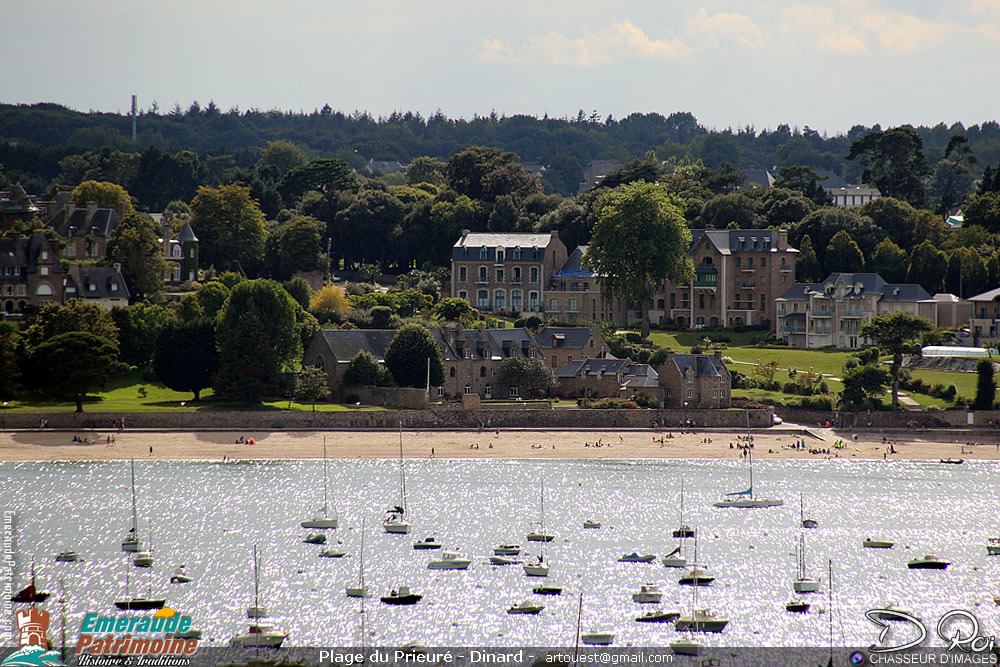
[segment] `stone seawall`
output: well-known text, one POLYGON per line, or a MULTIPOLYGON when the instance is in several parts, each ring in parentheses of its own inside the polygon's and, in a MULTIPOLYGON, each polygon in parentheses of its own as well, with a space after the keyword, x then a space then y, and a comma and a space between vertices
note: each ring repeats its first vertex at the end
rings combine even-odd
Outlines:
MULTIPOLYGON (((655 424, 675 428, 692 419, 692 427, 716 427, 742 429, 747 427, 747 410, 659 410, 645 409, 627 410, 563 408, 559 409, 475 410, 435 407, 422 410, 384 410, 327 412, 271 411, 196 412, 76 413, 0 413, 0 429, 39 429, 41 419, 47 419, 47 428, 117 430, 117 422, 124 417, 125 429, 194 430, 220 429, 241 431, 264 430, 329 429, 333 430, 394 429, 401 424, 406 428, 477 428, 481 425, 493 428, 650 428, 655 424)), ((770 410, 749 410, 749 425, 754 428, 770 426, 770 410)))

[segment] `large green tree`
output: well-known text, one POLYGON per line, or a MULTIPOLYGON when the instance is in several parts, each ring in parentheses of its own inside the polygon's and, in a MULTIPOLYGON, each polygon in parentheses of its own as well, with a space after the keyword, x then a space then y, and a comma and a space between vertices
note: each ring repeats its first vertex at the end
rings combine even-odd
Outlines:
POLYGON ((823 279, 824 275, 813 245, 811 237, 807 234, 802 237, 799 246, 799 256, 796 262, 795 275, 795 279, 801 282, 815 282, 823 279))
POLYGON ((360 349, 351 360, 343 376, 343 384, 347 386, 368 385, 386 386, 392 384, 392 379, 388 370, 380 364, 368 350, 360 349))
POLYGON ((430 386, 442 386, 444 381, 443 365, 440 350, 429 330, 420 324, 410 323, 400 328, 387 347, 385 353, 385 363, 398 386, 420 388, 426 386, 429 359, 430 386))
POLYGON ((960 247, 951 252, 948 261, 948 271, 946 281, 946 290, 964 299, 981 293, 987 289, 987 268, 979 252, 972 248, 966 247, 960 247))
POLYGON ((109 339, 83 331, 74 331, 55 336, 38 345, 33 352, 32 368, 42 379, 41 389, 46 394, 75 401, 77 412, 83 412, 83 400, 88 392, 101 389, 114 379, 128 371, 130 367, 118 360, 119 348, 109 339))
POLYGON ((825 255, 826 249, 835 234, 840 231, 846 231, 857 244, 864 256, 869 256, 877 244, 886 237, 886 233, 872 223, 871 219, 854 211, 830 207, 824 207, 813 211, 791 230, 790 239, 794 242, 800 242, 805 235, 809 235, 820 263, 827 272, 836 271, 837 267, 827 264, 825 255))
POLYGON ((255 273, 260 266, 264 255, 265 239, 265 219, 256 201, 251 198, 249 188, 238 184, 229 184, 217 188, 201 187, 191 204, 191 225, 197 229, 200 242, 199 259, 203 268, 215 266, 217 270, 228 270, 237 265, 248 273, 255 273))
POLYGON ((932 294, 942 289, 947 274, 948 262, 946 255, 929 241, 924 241, 915 247, 911 253, 909 266, 906 276, 906 282, 919 284, 932 294))
POLYGON ((120 334, 120 353, 122 361, 134 366, 144 366, 151 361, 155 350, 156 342, 161 331, 171 320, 170 312, 162 306, 141 302, 125 308, 116 307, 111 310, 111 315, 120 334))
POLYGON ((540 359, 523 357, 511 357, 500 362, 497 369, 496 382, 500 391, 500 396, 508 396, 510 388, 518 388, 520 398, 527 398, 546 393, 557 383, 551 368, 540 359))
POLYGON ((911 248, 914 244, 914 238, 917 210, 907 202, 890 197, 881 197, 864 205, 858 209, 861 215, 869 217, 875 225, 883 230, 894 243, 905 249, 911 248))
POLYGON ((847 371, 843 379, 843 389, 841 393, 841 401, 845 408, 864 409, 877 409, 880 404, 887 385, 891 379, 888 372, 874 364, 869 364, 856 367, 847 371))
POLYGON ((124 203, 126 214, 134 213, 129 193, 120 185, 116 183, 89 180, 79 184, 73 191, 71 196, 75 205, 84 207, 91 203, 95 203, 102 208, 111 208, 117 211, 120 205, 124 203))
POLYGON ((879 274, 888 282, 897 283, 905 282, 909 259, 905 251, 891 240, 886 238, 876 246, 870 258, 870 268, 879 274))
POLYGON ((826 249, 825 264, 832 271, 844 273, 861 272, 864 268, 864 258, 858 245, 845 230, 840 230, 832 238, 826 249))
POLYGON ((862 181, 876 185, 882 195, 903 200, 918 208, 923 206, 926 196, 924 180, 931 172, 923 150, 923 139, 913 127, 903 126, 883 131, 873 130, 852 143, 847 159, 858 160, 863 169, 862 181))
POLYGON ((25 341, 29 349, 34 349, 43 342, 61 334, 78 331, 84 331, 107 339, 117 346, 119 339, 119 332, 109 311, 97 304, 87 302, 82 299, 72 299, 64 304, 52 303, 44 305, 25 332, 25 341))
POLYGON ((892 355, 890 370, 893 407, 898 409, 899 404, 898 397, 899 372, 904 354, 920 354, 921 336, 933 330, 933 326, 928 319, 902 311, 878 315, 862 325, 859 332, 861 336, 868 339, 882 351, 892 355))
POLYGON ((325 270, 327 266, 325 251, 322 241, 322 237, 325 231, 325 224, 312 216, 295 216, 281 225, 272 234, 275 244, 275 253, 273 264, 270 268, 272 277, 277 279, 286 280, 296 273, 325 270))
POLYGON ((325 194, 336 191, 356 191, 358 187, 358 180, 347 163, 339 159, 317 159, 291 169, 282 179, 278 187, 280 192, 286 203, 291 204, 298 201, 306 192, 314 191, 325 194))
POLYGON ((465 195, 474 200, 484 200, 485 189, 484 178, 493 171, 509 163, 516 163, 520 160, 517 154, 495 148, 480 146, 471 146, 452 156, 446 165, 445 173, 452 188, 460 194, 465 195))
POLYGON ((156 377, 173 391, 193 392, 195 402, 200 399, 201 391, 211 386, 215 375, 219 367, 219 353, 216 347, 215 326, 213 320, 204 317, 185 322, 171 322, 166 325, 156 339, 153 367, 156 377))
POLYGON ((996 388, 994 362, 989 359, 984 359, 979 361, 976 368, 977 374, 977 386, 976 393, 972 408, 979 410, 992 410, 996 394, 996 388))
POLYGON ((124 220, 113 231, 107 247, 108 261, 119 263, 133 302, 155 298, 162 289, 167 265, 158 232, 151 220, 139 214, 134 213, 126 215, 124 220))
POLYGON ((300 357, 302 348, 296 318, 296 303, 277 281, 260 279, 243 281, 234 286, 215 323, 216 341, 220 356, 220 365, 214 386, 218 395, 251 403, 258 402, 266 396, 281 395, 281 374, 292 370, 300 357))
POLYGON ((20 372, 18 354, 20 339, 17 325, 11 321, 0 320, 0 399, 12 399, 20 388, 20 372))
POLYGON ((601 289, 607 295, 614 295, 639 303, 642 316, 642 338, 649 335, 649 301, 667 280, 680 284, 693 278, 693 267, 688 252, 691 241, 691 233, 673 196, 662 186, 641 181, 622 186, 606 193, 599 199, 597 220, 584 262, 600 276, 601 289))

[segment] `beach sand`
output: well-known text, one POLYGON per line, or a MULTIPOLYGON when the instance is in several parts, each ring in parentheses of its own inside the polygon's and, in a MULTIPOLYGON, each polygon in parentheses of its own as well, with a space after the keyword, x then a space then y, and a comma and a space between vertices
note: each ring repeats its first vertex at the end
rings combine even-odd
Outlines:
MULTIPOLYGON (((118 431, 29 431, 0 432, 0 461, 105 460, 139 458, 167 460, 278 459, 322 458, 323 437, 327 441, 328 457, 338 459, 398 457, 400 434, 396 431, 296 431, 256 432, 204 431, 198 432, 118 431), (255 439, 255 444, 235 444, 240 437, 255 439), (94 442, 72 442, 74 436, 94 442), (106 442, 113 435, 115 443, 106 442)), ((405 458, 581 458, 602 459, 675 458, 737 458, 740 433, 716 431, 685 433, 675 430, 636 429, 578 430, 503 429, 499 430, 459 430, 403 431, 403 445, 405 458)), ((885 433, 896 452, 891 455, 880 431, 851 433, 819 428, 802 429, 792 427, 754 432, 754 458, 810 459, 835 458, 890 459, 1000 459, 999 434, 955 433, 955 442, 943 442, 941 433, 915 431, 885 433), (804 440, 806 449, 793 449, 791 444, 804 440), (837 439, 846 442, 845 448, 834 448, 837 439), (972 438, 984 442, 970 446, 972 438), (820 454, 810 450, 829 450, 820 454)))

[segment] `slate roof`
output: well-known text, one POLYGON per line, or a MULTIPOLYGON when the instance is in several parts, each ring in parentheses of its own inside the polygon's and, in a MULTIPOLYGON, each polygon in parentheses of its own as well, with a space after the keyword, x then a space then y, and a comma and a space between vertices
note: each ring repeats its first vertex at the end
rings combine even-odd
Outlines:
POLYGON ((983 302, 991 302, 1000 298, 1000 287, 969 298, 968 301, 983 302))
POLYGON ((88 208, 76 208, 71 215, 66 207, 56 213, 46 224, 46 226, 55 229, 60 236, 69 237, 71 228, 75 228, 72 236, 85 236, 89 234, 96 236, 109 238, 121 220, 115 209, 107 208, 99 208, 88 218, 88 208))
POLYGON ((714 354, 702 354, 698 355, 690 354, 675 354, 667 356, 666 364, 673 363, 682 376, 690 369, 693 369, 695 377, 713 377, 724 376, 726 372, 726 368, 722 359, 714 354))
MULTIPOLYGON (((777 232, 772 230, 715 230, 693 229, 691 247, 693 248, 706 235, 713 244, 724 256, 737 252, 757 252, 777 249, 777 232)), ((797 252, 797 250, 789 248, 790 252, 797 252)))
POLYGON ((584 268, 582 260, 589 246, 579 246, 570 253, 567 260, 561 268, 552 275, 556 278, 594 278, 598 275, 592 269, 584 268))
POLYGON ((543 248, 548 245, 552 237, 551 233, 538 234, 530 233, 512 233, 471 233, 464 235, 454 244, 454 248, 467 247, 476 248, 480 247, 531 248, 535 247, 543 248))
POLYGON ((186 221, 180 232, 177 239, 180 242, 198 242, 199 240, 189 222, 186 221))
POLYGON ((542 350, 557 348, 580 349, 584 347, 590 339, 592 334, 591 329, 587 327, 560 327, 546 326, 541 328, 535 336, 535 341, 542 350))
POLYGON ((360 350, 365 350, 372 354, 377 361, 384 362, 384 353, 389 343, 396 334, 396 330, 324 330, 320 332, 331 351, 339 363, 349 363, 360 350))
POLYGON ((824 294, 828 285, 836 286, 838 282, 842 282, 852 290, 848 293, 851 297, 866 294, 880 294, 880 301, 891 302, 912 302, 932 299, 926 290, 917 284, 904 284, 888 283, 876 273, 832 273, 823 282, 807 284, 801 283, 793 284, 779 299, 802 301, 808 299, 811 292, 824 294))
POLYGON ((600 358, 588 358, 569 362, 555 371, 555 376, 559 378, 616 376, 620 373, 636 382, 635 386, 656 386, 658 382, 658 373, 647 364, 637 364, 628 359, 600 358))
POLYGON ((129 299, 130 293, 123 277, 116 269, 109 267, 81 267, 77 269, 76 277, 70 279, 78 287, 76 297, 86 299, 118 298, 129 299), (112 288, 117 285, 117 289, 112 288))
POLYGON ((744 182, 740 187, 741 190, 761 189, 766 189, 774 185, 775 178, 767 169, 757 168, 752 168, 748 169, 739 169, 747 176, 744 182))

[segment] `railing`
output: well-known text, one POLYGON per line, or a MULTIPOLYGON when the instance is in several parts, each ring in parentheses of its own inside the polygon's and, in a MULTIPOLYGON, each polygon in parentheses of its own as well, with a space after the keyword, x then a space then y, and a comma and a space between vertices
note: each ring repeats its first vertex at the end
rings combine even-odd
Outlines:
POLYGON ((864 312, 860 310, 842 310, 840 313, 841 317, 847 317, 854 318, 863 316, 864 312))
POLYGON ((516 284, 520 284, 524 282, 523 278, 521 278, 511 277, 509 281, 511 283, 516 284))
POLYGON ((786 327, 788 326, 782 328, 782 331, 787 334, 806 334, 806 327, 786 327))
POLYGON ((813 317, 832 317, 833 312, 829 310, 811 309, 807 309, 806 313, 813 317))
POLYGON ((693 284, 694 288, 716 288, 718 284, 714 276, 712 280, 702 280, 696 278, 693 284))

